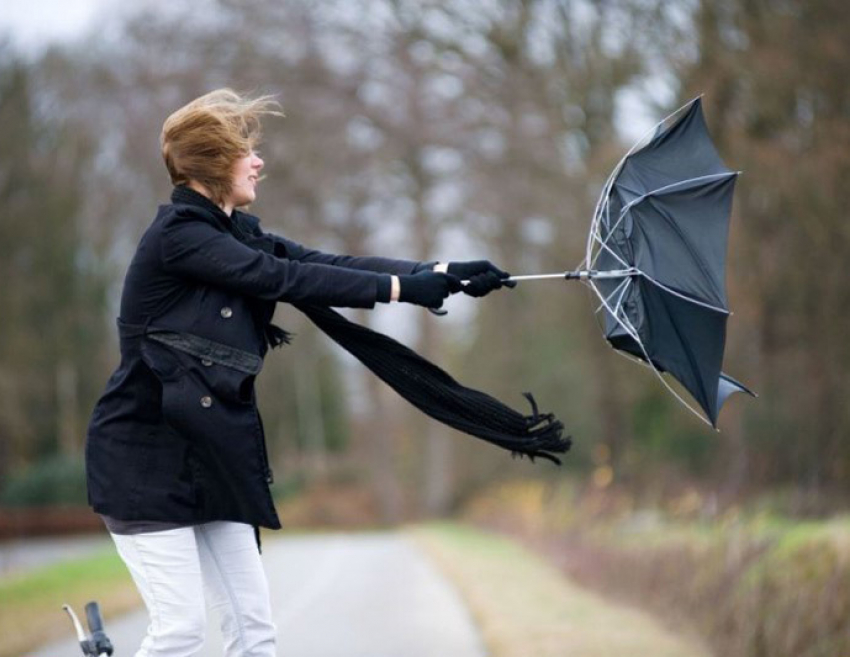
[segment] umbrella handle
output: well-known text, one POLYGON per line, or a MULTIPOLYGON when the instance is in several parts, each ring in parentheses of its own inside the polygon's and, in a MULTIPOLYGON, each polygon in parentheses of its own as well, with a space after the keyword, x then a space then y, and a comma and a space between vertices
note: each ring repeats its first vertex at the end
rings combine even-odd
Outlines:
POLYGON ((506 280, 516 282, 525 281, 550 279, 573 280, 585 279, 595 277, 591 275, 599 272, 579 271, 568 271, 564 272, 545 274, 527 275, 511 276, 506 280))
POLYGON ((511 276, 506 280, 513 281, 524 281, 550 279, 573 280, 604 279, 619 279, 639 275, 641 272, 634 268, 627 269, 606 271, 590 270, 576 270, 557 273, 530 275, 511 276))
MULTIPOLYGON (((620 278, 634 274, 631 270, 627 270, 610 272, 600 272, 592 270, 577 270, 558 273, 546 274, 511 276, 504 280, 515 282, 522 281, 550 279, 573 280, 585 280, 589 278, 620 278)), ((444 309, 427 308, 431 313, 437 316, 445 316, 449 312, 444 309)), ((464 280, 460 282, 464 285, 469 284, 469 280, 464 280)))
MULTIPOLYGON (((515 282, 535 280, 551 279, 572 280, 586 280, 592 278, 622 278, 639 274, 636 270, 626 270, 606 271, 602 272, 594 270, 578 270, 547 274, 527 275, 511 276, 504 280, 515 282)), ((444 309, 427 308, 431 313, 438 316, 445 316, 448 311, 444 309)), ((464 280, 460 282, 466 286, 470 281, 464 280)))

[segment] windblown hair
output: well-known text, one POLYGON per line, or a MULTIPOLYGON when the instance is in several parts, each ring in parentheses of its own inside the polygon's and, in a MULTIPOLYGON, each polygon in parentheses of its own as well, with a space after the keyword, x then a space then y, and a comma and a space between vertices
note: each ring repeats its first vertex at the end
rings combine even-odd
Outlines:
POLYGON ((216 203, 221 204, 232 191, 232 169, 237 160, 249 154, 261 139, 261 117, 265 114, 283 116, 273 96, 267 95, 251 98, 240 94, 229 88, 222 88, 203 95, 172 113, 164 122, 160 138, 162 154, 173 185, 186 184, 193 180, 204 186, 216 203))

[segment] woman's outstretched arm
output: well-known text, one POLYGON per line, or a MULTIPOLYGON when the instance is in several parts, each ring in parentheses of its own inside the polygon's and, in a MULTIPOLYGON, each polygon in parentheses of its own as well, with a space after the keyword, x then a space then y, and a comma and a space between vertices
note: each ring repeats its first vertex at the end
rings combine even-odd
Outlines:
POLYGON ((276 253, 283 257, 305 263, 321 264, 352 269, 399 275, 409 275, 433 269, 438 261, 429 261, 423 262, 411 260, 376 256, 359 256, 331 254, 307 247, 294 241, 272 233, 265 233, 274 240, 276 247, 276 253))
POLYGON ((391 277, 385 274, 347 269, 321 262, 276 257, 266 252, 249 247, 205 219, 200 213, 178 209, 163 217, 160 247, 163 268, 166 272, 217 286, 250 296, 286 302, 308 302, 341 307, 373 307, 376 302, 390 302, 391 277))

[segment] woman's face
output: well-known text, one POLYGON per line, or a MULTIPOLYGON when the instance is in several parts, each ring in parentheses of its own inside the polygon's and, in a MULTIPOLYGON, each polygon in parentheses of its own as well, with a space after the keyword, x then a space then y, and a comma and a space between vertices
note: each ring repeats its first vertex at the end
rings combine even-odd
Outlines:
POLYGON ((256 199, 256 188, 260 172, 264 165, 263 161, 256 152, 252 151, 250 154, 236 161, 232 175, 232 188, 228 204, 235 208, 249 204, 256 199))

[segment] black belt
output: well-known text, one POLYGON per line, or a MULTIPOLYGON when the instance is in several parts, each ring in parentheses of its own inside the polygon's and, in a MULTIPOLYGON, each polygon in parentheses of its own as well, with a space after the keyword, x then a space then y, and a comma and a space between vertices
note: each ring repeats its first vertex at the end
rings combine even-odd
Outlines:
POLYGON ((248 374, 257 375, 262 368, 263 360, 260 356, 237 348, 210 340, 190 333, 161 328, 150 325, 149 321, 142 325, 130 324, 118 318, 117 322, 119 327, 119 332, 131 337, 137 337, 144 335, 151 339, 202 359, 206 359, 213 362, 248 374))

